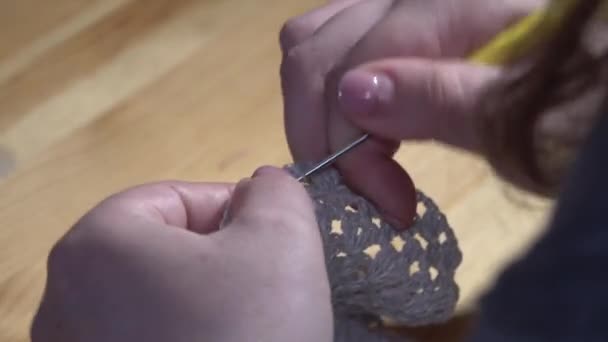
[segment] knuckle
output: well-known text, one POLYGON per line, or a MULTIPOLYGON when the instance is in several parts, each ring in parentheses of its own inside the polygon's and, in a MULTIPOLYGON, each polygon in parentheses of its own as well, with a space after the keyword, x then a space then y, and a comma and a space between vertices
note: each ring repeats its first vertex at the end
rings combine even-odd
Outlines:
POLYGON ((445 105, 446 101, 446 92, 443 75, 438 68, 431 68, 427 79, 426 86, 428 96, 431 103, 434 103, 436 108, 441 108, 445 105))
MULTIPOLYGON (((284 56, 280 68, 281 84, 284 95, 289 95, 297 89, 306 89, 310 92, 317 92, 324 88, 324 79, 321 71, 317 62, 317 58, 308 46, 305 44, 290 49, 284 56)), ((295 96, 302 95, 297 93, 292 94, 295 96)))
POLYGON ((315 28, 313 24, 303 16, 299 16, 290 19, 285 22, 282 27, 279 34, 279 38, 282 51, 286 52, 305 41, 308 37, 314 33, 315 28))
POLYGON ((86 264, 89 259, 85 253, 87 248, 85 247, 82 239, 75 236, 73 230, 64 237, 55 243, 49 252, 47 259, 47 270, 49 277, 49 281, 55 285, 60 284, 65 284, 61 287, 70 286, 78 279, 84 277, 88 268, 86 264))
POLYGON ((53 246, 49 252, 47 262, 48 273, 53 275, 62 274, 70 274, 68 268, 73 258, 74 249, 68 244, 66 244, 65 239, 62 239, 53 246))
POLYGON ((103 203, 108 202, 119 201, 121 202, 130 200, 134 198, 138 198, 147 195, 154 195, 165 194, 171 185, 171 181, 160 181, 158 182, 153 182, 136 185, 125 189, 110 196, 105 200, 104 199, 103 203))
POLYGON ((427 86, 428 96, 428 100, 431 105, 432 120, 434 123, 434 135, 442 139, 449 137, 452 133, 454 127, 460 124, 458 122, 462 117, 462 115, 468 111, 473 106, 471 97, 465 80, 460 72, 450 67, 437 67, 431 68, 427 86))
POLYGON ((444 76, 438 68, 433 67, 429 69, 428 74, 425 79, 425 89, 423 95, 425 98, 425 103, 430 110, 429 113, 428 127, 430 135, 438 139, 443 139, 449 133, 449 126, 445 121, 449 116, 444 115, 446 110, 448 111, 452 108, 448 102, 444 76))
POLYGON ((282 79, 288 79, 296 77, 303 74, 307 64, 308 53, 306 51, 302 46, 298 46, 290 49, 284 54, 281 66, 281 73, 282 79))
POLYGON ((116 241, 125 240, 124 231, 104 217, 104 211, 97 212, 93 210, 80 219, 65 235, 54 244, 49 252, 47 259, 47 266, 49 274, 53 274, 59 277, 74 280, 76 275, 79 278, 86 277, 86 273, 96 268, 101 263, 109 262, 106 257, 112 249, 121 248, 122 244, 117 244, 116 241))
POLYGON ((437 115, 445 116, 450 112, 458 112, 464 109, 467 105, 468 92, 465 79, 463 79, 462 74, 455 69, 450 67, 432 67, 427 80, 427 90, 429 99, 433 105, 434 111, 437 115))

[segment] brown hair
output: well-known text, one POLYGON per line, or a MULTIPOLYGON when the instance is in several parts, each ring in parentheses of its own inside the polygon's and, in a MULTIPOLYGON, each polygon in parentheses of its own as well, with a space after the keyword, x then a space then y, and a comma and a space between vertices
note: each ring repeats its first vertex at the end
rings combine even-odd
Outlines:
MULTIPOLYGON (((481 133, 488 158, 499 172, 525 187, 547 195, 554 195, 559 188, 560 182, 585 134, 579 131, 569 134, 553 135, 543 130, 541 122, 549 120, 562 108, 594 90, 599 90, 601 98, 605 98, 606 74, 608 55, 605 50, 595 54, 586 49, 584 43, 585 35, 594 18, 602 9, 603 0, 579 0, 568 13, 559 29, 537 50, 523 68, 520 62, 512 70, 520 69, 514 76, 490 89, 482 105, 481 133)), ((586 120, 589 127, 596 115, 581 115, 579 110, 571 120, 586 120)), ((588 106, 582 111, 592 111, 588 106)))

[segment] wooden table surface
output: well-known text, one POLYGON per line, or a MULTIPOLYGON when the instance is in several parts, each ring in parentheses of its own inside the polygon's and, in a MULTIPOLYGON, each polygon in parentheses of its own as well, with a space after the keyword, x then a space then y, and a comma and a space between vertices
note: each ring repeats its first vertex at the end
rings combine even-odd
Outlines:
MULTIPOLYGON (((82 213, 109 194, 135 184, 164 179, 235 181, 264 164, 282 165, 290 161, 282 126, 282 105, 280 93, 278 32, 285 19, 321 4, 322 0, 198 0, 8 0, 0 2, 0 341, 27 341, 31 318, 36 309, 45 280, 45 260, 50 247, 82 213)), ((456 230, 465 257, 457 275, 463 294, 459 309, 467 310, 505 264, 523 250, 540 230, 548 208, 547 203, 515 193, 498 180, 482 160, 442 146, 429 144, 406 144, 397 157, 410 171, 419 188, 434 198, 456 230)))

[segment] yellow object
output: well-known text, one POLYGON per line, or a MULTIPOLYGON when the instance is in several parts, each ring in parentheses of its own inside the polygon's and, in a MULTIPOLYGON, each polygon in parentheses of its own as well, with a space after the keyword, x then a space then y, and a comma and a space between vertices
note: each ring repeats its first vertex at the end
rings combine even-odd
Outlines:
MULTIPOLYGON (((586 1, 584 0, 558 0, 552 2, 547 8, 533 12, 499 34, 489 43, 480 49, 471 56, 470 60, 477 63, 486 64, 502 65, 521 57, 532 49, 547 36, 554 32, 559 26, 565 16, 578 1, 586 1)), ((607 11, 603 11, 601 16, 605 18, 607 11)))

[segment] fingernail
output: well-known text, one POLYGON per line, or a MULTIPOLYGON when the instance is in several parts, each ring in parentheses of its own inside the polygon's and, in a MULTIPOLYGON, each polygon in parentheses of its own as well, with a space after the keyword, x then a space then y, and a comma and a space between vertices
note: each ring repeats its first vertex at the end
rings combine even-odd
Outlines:
POLYGON ((377 111, 380 104, 384 103, 391 102, 394 92, 394 86, 392 81, 388 76, 378 73, 373 73, 361 70, 353 70, 344 75, 339 85, 338 94, 338 101, 339 109, 345 113, 361 115, 368 115, 377 111))
POLYGON ((400 219, 384 211, 381 211, 381 216, 394 230, 399 232, 404 231, 410 228, 410 227, 413 222, 413 218, 412 220, 400 219))
POLYGON ((253 178, 266 175, 278 175, 283 174, 283 170, 272 166, 263 166, 259 168, 253 173, 252 178, 253 178))

